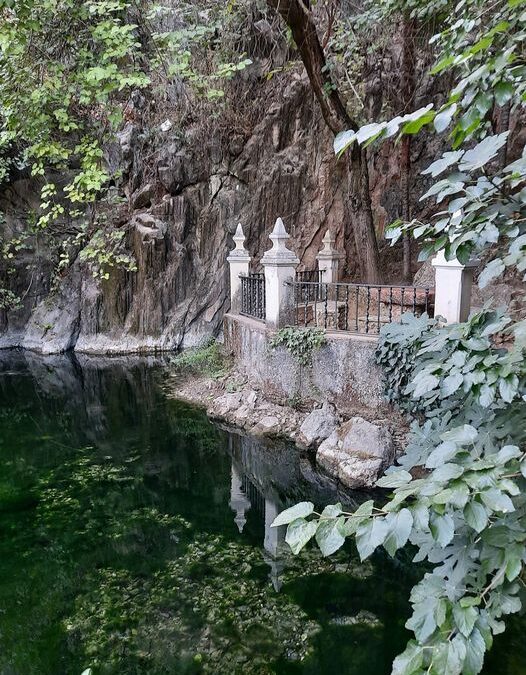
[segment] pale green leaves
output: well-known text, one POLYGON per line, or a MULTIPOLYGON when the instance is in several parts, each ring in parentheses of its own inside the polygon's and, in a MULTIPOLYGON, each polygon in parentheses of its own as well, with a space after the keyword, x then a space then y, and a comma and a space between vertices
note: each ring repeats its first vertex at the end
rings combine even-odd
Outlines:
POLYGON ((433 655, 432 668, 431 672, 435 675, 461 675, 464 661, 466 654, 466 645, 459 635, 451 639, 439 644, 434 651, 433 655))
POLYGON ((356 543, 359 555, 362 561, 369 557, 384 541, 388 533, 389 529, 387 524, 384 519, 378 518, 374 518, 359 526, 356 535, 356 543))
POLYGON ((298 554, 316 533, 317 529, 317 523, 314 521, 307 521, 302 518, 298 518, 289 524, 287 531, 285 540, 294 554, 298 554))
POLYGON ((468 525, 478 533, 482 532, 486 527, 488 523, 488 516, 486 508, 479 501, 472 500, 464 507, 464 516, 468 525))
POLYGON ((334 152, 338 157, 355 142, 366 147, 374 141, 380 139, 389 138, 400 132, 402 134, 415 134, 419 132, 422 127, 433 121, 436 113, 432 109, 434 105, 430 104, 412 113, 397 117, 387 122, 374 123, 368 124, 362 127, 357 131, 348 130, 338 134, 334 141, 334 152))
POLYGON ((465 152, 459 164, 460 171, 473 171, 481 168, 497 155, 499 151, 506 143, 509 132, 505 132, 494 136, 489 136, 482 140, 473 148, 465 152))
POLYGON ((469 638, 477 620, 478 616, 478 612, 476 608, 472 606, 463 607, 459 604, 455 604, 453 607, 453 617, 457 627, 460 632, 464 637, 469 638))
POLYGON ((340 548, 345 543, 345 535, 342 533, 344 521, 343 517, 335 519, 320 520, 316 533, 316 541, 323 555, 328 556, 332 554, 340 548))
POLYGON ((493 511, 507 513, 514 511, 513 503, 509 496, 503 492, 495 488, 491 488, 480 493, 480 496, 483 503, 493 511))
POLYGON ((396 471, 391 471, 377 481, 376 486, 384 488, 395 488, 399 487, 408 483, 413 479, 410 473, 402 469, 397 469, 396 471))
POLYGON ((431 533, 436 542, 444 549, 453 539, 455 531, 454 520, 450 514, 439 515, 433 514, 430 524, 431 533))
POLYGON ((413 675, 421 672, 421 667, 423 663, 424 652, 422 646, 418 644, 414 641, 410 641, 405 651, 396 658, 393 663, 392 674, 390 675, 413 675))
POLYGON ((276 527, 288 524, 299 518, 305 518, 312 514, 314 510, 314 504, 310 502, 301 502, 282 512, 276 517, 271 526, 276 527))
POLYGON ((383 545, 387 552, 393 557, 397 550, 405 546, 409 538, 413 524, 413 517, 410 511, 406 507, 395 513, 389 513, 386 517, 385 521, 388 527, 388 533, 384 540, 383 545))

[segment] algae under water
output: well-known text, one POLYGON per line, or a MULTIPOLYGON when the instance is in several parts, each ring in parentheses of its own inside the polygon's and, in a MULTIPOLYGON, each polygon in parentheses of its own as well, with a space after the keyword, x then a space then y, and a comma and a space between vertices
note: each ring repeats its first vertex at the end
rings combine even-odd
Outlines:
MULTIPOLYGON (((410 612, 408 592, 421 573, 404 553, 393 560, 379 554, 362 566, 351 544, 328 560, 313 548, 295 558, 285 552, 282 532, 268 527, 280 509, 305 498, 319 505, 340 499, 353 501, 354 495, 342 495, 290 446, 264 443, 218 428, 199 409, 165 398, 161 386, 165 366, 158 359, 136 358, 97 359, 77 356, 40 357, 20 351, 0 353, 0 672, 5 675, 79 675, 89 667, 93 675, 115 673, 247 675, 388 675, 392 660, 410 636, 403 626, 410 612)), ((526 649, 522 639, 523 619, 516 619, 498 639, 484 669, 485 675, 519 675, 526 672, 526 649)))

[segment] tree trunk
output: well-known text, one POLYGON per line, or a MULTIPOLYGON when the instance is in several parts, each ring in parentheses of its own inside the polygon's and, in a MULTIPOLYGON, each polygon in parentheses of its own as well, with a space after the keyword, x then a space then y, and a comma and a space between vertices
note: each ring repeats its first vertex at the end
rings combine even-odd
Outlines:
MULTIPOLYGON (((358 124, 348 114, 328 71, 324 52, 320 43, 310 8, 310 0, 267 0, 270 7, 280 14, 290 29, 310 81, 311 87, 319 104, 324 121, 335 135, 346 129, 357 130, 358 124)), ((378 248, 372 213, 366 152, 355 143, 350 153, 350 199, 352 222, 358 257, 358 262, 364 282, 377 283, 380 279, 380 270, 378 248)))
MULTIPOLYGON (((403 23, 402 82, 401 82, 403 110, 406 114, 412 106, 414 94, 414 23, 412 19, 404 16, 403 23)), ((410 186, 411 164, 410 158, 411 142, 411 136, 405 135, 401 139, 400 154, 400 177, 401 199, 401 218, 407 223, 411 218, 410 201, 410 186)), ((403 239, 403 278, 406 283, 412 280, 411 266, 411 239, 409 234, 404 234, 403 239)))

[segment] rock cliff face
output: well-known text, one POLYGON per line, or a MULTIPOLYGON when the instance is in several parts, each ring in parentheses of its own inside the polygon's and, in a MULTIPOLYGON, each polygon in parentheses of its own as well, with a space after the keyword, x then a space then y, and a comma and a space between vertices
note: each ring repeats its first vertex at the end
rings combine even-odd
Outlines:
MULTIPOLYGON (((73 348, 81 352, 116 353, 171 349, 196 345, 204 336, 220 332, 223 313, 229 308, 227 257, 237 223, 242 222, 255 264, 270 245, 268 236, 276 218, 282 216, 291 235, 294 248, 305 268, 312 268, 325 231, 330 227, 336 235, 338 246, 347 253, 346 276, 354 278, 356 255, 347 205, 348 172, 344 161, 335 160, 331 137, 321 118, 305 77, 293 71, 279 87, 264 83, 253 105, 259 108, 259 122, 246 134, 230 134, 228 138, 198 136, 190 127, 182 140, 175 121, 146 128, 141 121, 130 122, 108 153, 108 163, 124 172, 122 182, 115 190, 126 197, 128 206, 115 216, 127 233, 127 245, 137 261, 137 272, 114 272, 108 281, 95 280, 85 266, 77 259, 54 293, 49 295, 50 264, 44 249, 28 251, 27 256, 41 256, 30 272, 22 264, 17 273, 19 292, 29 287, 21 312, 0 312, 0 346, 22 346, 49 354, 73 348)), ((374 210, 379 229, 399 215, 399 166, 396 153, 386 145, 370 159, 374 210)), ((22 207, 37 200, 29 179, 13 183, 0 197, 0 210, 6 214, 5 227, 15 233, 20 225, 22 207)), ((428 158, 423 141, 414 144, 415 174, 428 158)), ((391 280, 398 281, 396 261, 390 252, 386 268, 391 280)))

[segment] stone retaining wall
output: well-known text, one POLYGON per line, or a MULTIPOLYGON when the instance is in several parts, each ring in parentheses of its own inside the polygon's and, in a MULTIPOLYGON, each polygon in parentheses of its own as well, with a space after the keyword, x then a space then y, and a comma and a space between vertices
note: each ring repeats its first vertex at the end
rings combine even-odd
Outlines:
POLYGON ((311 368, 301 367, 293 356, 283 347, 273 349, 268 346, 272 334, 267 331, 264 323, 244 316, 226 314, 224 322, 224 336, 226 349, 235 357, 237 367, 245 372, 254 386, 260 387, 267 396, 284 399, 298 395, 304 398, 332 402, 342 413, 351 415, 360 409, 368 409, 387 414, 389 408, 383 397, 382 371, 374 362, 374 353, 377 343, 376 337, 358 336, 340 333, 327 333, 327 344, 314 354, 311 368))

